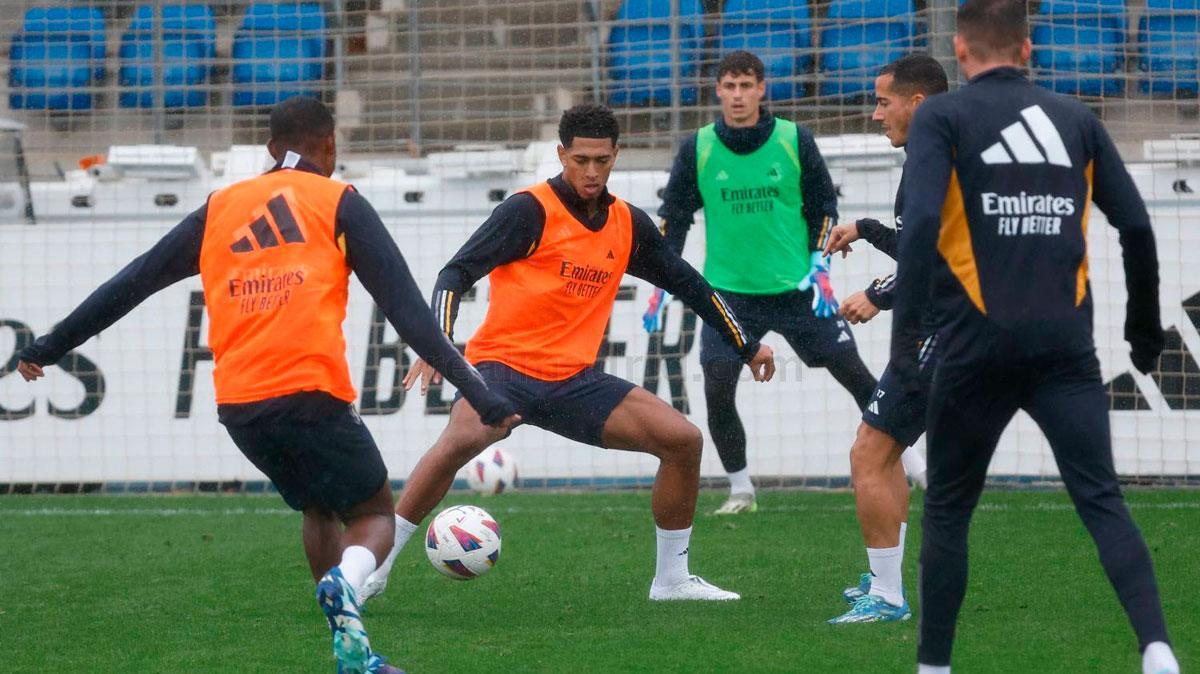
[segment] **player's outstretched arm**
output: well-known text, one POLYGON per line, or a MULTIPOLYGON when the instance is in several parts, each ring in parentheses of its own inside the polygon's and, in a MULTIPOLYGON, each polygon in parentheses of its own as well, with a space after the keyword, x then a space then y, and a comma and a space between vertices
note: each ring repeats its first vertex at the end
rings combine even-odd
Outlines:
POLYGON ((1164 338, 1161 323, 1159 293, 1159 272, 1155 238, 1147 210, 1138 190, 1101 122, 1096 121, 1094 127, 1095 158, 1093 199, 1119 233, 1128 296, 1124 336, 1131 346, 1131 361, 1140 372, 1147 373, 1155 368, 1164 345, 1164 338))
POLYGON ((487 425, 510 426, 516 422, 512 403, 488 389, 476 370, 465 361, 438 324, 423 297, 402 255, 373 208, 363 197, 352 190, 347 190, 338 209, 337 228, 345 237, 347 258, 352 269, 403 340, 417 352, 422 361, 443 375, 460 390, 487 425))
POLYGON ((825 244, 822 252, 826 257, 840 252, 844 258, 853 251, 851 244, 861 238, 857 223, 843 223, 833 227, 826 238, 825 244))
POLYGON ((831 229, 824 245, 823 253, 827 256, 840 252, 844 258, 848 253, 853 251, 851 244, 860 239, 865 240, 878 250, 895 259, 897 255, 898 241, 898 231, 872 218, 862 218, 854 222, 839 224, 831 229))
POLYGON ((912 177, 904 181, 903 210, 902 216, 905 226, 899 238, 898 264, 895 281, 890 366, 894 368, 906 387, 919 388, 919 342, 922 338, 921 312, 927 301, 941 220, 941 211, 949 186, 953 165, 953 150, 948 122, 935 114, 934 105, 926 103, 916 110, 910 129, 905 175, 912 177))
POLYGON ((100 286, 48 334, 41 337, 20 352, 18 370, 26 381, 32 381, 44 375, 43 367, 58 362, 70 351, 111 325, 156 292, 178 281, 199 273, 199 261, 207 210, 205 205, 186 217, 149 250, 132 261, 113 277, 100 286))
POLYGON ((669 248, 645 213, 633 207, 634 243, 627 272, 652 283, 680 298, 708 324, 717 329, 751 367, 757 381, 768 381, 774 373, 773 352, 746 333, 723 299, 696 270, 669 248))

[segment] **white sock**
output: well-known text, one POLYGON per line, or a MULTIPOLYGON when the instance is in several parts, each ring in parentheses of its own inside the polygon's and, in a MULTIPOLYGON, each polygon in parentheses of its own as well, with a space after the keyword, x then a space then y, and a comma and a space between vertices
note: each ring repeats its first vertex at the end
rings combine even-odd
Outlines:
POLYGON ((901 458, 906 475, 914 477, 921 473, 926 472, 927 466, 925 458, 915 447, 908 447, 903 452, 901 458))
POLYGON ((350 584, 357 596, 361 596, 363 587, 369 575, 376 569, 377 563, 375 556, 368 548, 360 545, 348 546, 343 552, 338 566, 342 574, 350 584))
POLYGON ((900 545, 892 548, 866 548, 873 577, 871 582, 870 595, 877 596, 894 606, 901 606, 903 602, 901 591, 901 568, 903 549, 900 545))
POLYGON ((1149 643, 1143 652, 1143 674, 1178 674, 1180 670, 1179 665, 1171 648, 1167 643, 1160 641, 1149 643))
POLYGON ((692 531, 691 527, 680 530, 665 530, 656 526, 657 550, 655 584, 661 586, 670 586, 687 579, 690 575, 688 563, 690 536, 692 531))
POLYGON ((730 494, 746 494, 755 495, 755 489, 751 481, 748 465, 747 467, 741 470, 733 473, 728 473, 728 478, 730 481, 730 494))
MULTIPOLYGON (((898 546, 900 549, 900 556, 901 568, 902 568, 904 556, 906 538, 907 526, 907 522, 901 522, 898 542, 898 546)), ((901 590, 903 588, 901 582, 901 590)))
POLYGON ((386 578, 390 572, 393 564, 399 553, 419 526, 410 522, 399 515, 395 515, 395 526, 394 543, 392 549, 384 561, 373 576, 386 578))
POLYGON ((918 664, 918 674, 951 674, 951 670, 950 666, 938 666, 922 664, 918 664))

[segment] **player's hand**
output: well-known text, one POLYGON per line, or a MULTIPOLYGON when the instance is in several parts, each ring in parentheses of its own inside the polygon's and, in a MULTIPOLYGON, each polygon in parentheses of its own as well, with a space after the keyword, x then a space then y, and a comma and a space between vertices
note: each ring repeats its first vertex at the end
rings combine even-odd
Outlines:
POLYGON ((856 222, 840 224, 830 230, 823 252, 823 256, 830 256, 837 252, 841 252, 843 257, 852 252, 851 243, 861 238, 858 226, 856 222))
POLYGON ((18 362, 17 370, 26 382, 34 381, 44 376, 43 368, 39 365, 22 360, 18 362))
POLYGON ((646 332, 651 333, 658 331, 662 327, 662 323, 666 307, 670 300, 671 295, 660 288, 655 288, 648 303, 647 309, 643 316, 643 325, 646 332))
POLYGON ((820 318, 830 318, 836 314, 839 306, 832 287, 829 274, 829 259, 817 251, 812 254, 810 273, 798 284, 798 289, 802 291, 814 290, 813 307, 814 314, 820 318))
POLYGON ((403 380, 403 385, 406 391, 410 390, 419 378, 421 382, 420 395, 426 395, 430 384, 441 384, 442 376, 433 367, 422 359, 418 358, 409 369, 403 380))
POLYGON ((859 291, 846 298, 842 303, 838 311, 839 315, 845 318, 851 324, 865 323, 875 317, 881 310, 871 302, 863 291, 859 291))
POLYGON ((773 351, 770 347, 765 344, 760 344, 759 348, 755 355, 750 361, 748 365, 755 380, 759 382, 771 381, 775 372, 775 363, 773 351))

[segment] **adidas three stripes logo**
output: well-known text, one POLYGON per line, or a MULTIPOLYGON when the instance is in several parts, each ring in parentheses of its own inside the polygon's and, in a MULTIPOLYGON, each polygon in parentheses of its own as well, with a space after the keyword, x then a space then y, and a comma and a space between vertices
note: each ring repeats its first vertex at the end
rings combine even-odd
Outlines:
POLYGON ((249 234, 239 238, 229 247, 233 253, 247 253, 255 250, 255 242, 259 250, 281 245, 278 238, 282 237, 284 243, 305 243, 305 238, 283 195, 277 195, 268 201, 267 208, 278 229, 278 237, 275 229, 264 215, 257 218, 249 226, 249 234), (254 243, 250 240, 252 235, 254 243))
POLYGON ((1039 105, 1034 105, 1021 110, 1023 122, 1019 120, 1001 130, 1002 140, 995 143, 981 153, 981 158, 985 164, 1050 164, 1070 168, 1072 164, 1062 139, 1054 124, 1039 105))

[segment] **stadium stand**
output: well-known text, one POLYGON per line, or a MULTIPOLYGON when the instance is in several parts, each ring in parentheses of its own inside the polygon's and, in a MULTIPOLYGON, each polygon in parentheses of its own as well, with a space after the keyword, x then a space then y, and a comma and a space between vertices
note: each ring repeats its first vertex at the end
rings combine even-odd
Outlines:
POLYGON ((119 98, 121 107, 155 107, 156 64, 161 62, 162 105, 167 108, 199 107, 208 104, 208 94, 204 86, 209 79, 216 50, 216 22, 208 5, 162 5, 161 41, 157 46, 162 51, 156 55, 156 30, 153 5, 140 5, 128 30, 121 38, 119 80, 122 91, 119 98))
POLYGON ((9 104, 12 109, 50 110, 74 110, 91 109, 95 104, 93 89, 104 77, 104 61, 106 54, 103 17, 99 9, 86 7, 34 7, 26 12, 22 28, 13 38, 10 53, 9 85, 10 89, 9 104))
POLYGON ((295 95, 318 95, 317 86, 323 76, 326 51, 325 34, 326 20, 323 8, 317 3, 254 3, 248 8, 232 47, 234 89, 232 102, 234 106, 269 106, 295 95))
MULTIPOLYGON (((609 104, 616 106, 637 105, 669 105, 671 101, 671 0, 627 0, 621 5, 608 40, 610 88, 609 104)), ((699 0, 679 0, 679 75, 681 80, 696 76, 704 32, 703 18, 704 11, 699 0)), ((684 85, 680 91, 680 99, 685 106, 695 104, 698 98, 698 87, 684 85)))
POLYGON ((833 0, 829 7, 827 26, 821 30, 821 50, 820 69, 823 75, 819 89, 822 96, 862 97, 869 93, 874 79, 879 69, 917 46, 918 29, 912 0, 833 0))
POLYGON ((769 82, 768 99, 774 101, 792 100, 804 97, 804 84, 797 77, 811 71, 813 65, 811 20, 807 0, 729 0, 723 11, 720 36, 720 50, 723 55, 739 49, 753 52, 763 60, 769 82))
POLYGON ((1199 3, 1195 0, 1147 0, 1146 13, 1139 21, 1138 40, 1139 68, 1145 74, 1139 85, 1142 92, 1158 96, 1177 96, 1181 98, 1195 98, 1200 90, 1200 22, 1198 18, 1199 3))
POLYGON ((1117 96, 1124 91, 1126 20, 1123 0, 1044 0, 1033 19, 1032 40, 1035 46, 1032 59, 1035 80, 1041 85, 1060 93, 1087 96, 1117 96))

